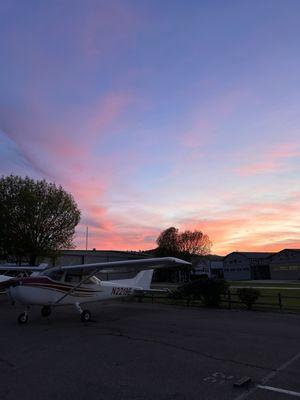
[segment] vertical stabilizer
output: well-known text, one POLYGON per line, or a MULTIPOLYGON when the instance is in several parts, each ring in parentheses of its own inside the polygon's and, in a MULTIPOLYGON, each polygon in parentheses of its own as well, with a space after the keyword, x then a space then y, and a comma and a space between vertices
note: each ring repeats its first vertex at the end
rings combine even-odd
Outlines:
POLYGON ((154 270, 152 269, 148 270, 144 270, 139 272, 134 279, 134 283, 133 281, 134 286, 141 287, 141 288, 146 290, 150 289, 150 287, 154 270))

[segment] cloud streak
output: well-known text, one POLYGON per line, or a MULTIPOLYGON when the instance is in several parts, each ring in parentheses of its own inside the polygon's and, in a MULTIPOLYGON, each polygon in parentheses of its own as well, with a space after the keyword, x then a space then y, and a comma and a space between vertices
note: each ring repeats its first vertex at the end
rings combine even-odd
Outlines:
POLYGON ((270 145, 270 149, 266 149, 266 152, 255 158, 261 159, 261 161, 252 161, 251 163, 245 164, 235 169, 236 173, 241 176, 250 176, 254 175, 263 174, 286 172, 290 170, 291 166, 289 165, 289 161, 300 157, 300 143, 283 143, 275 145, 270 145))
MULTIPOLYGON (((298 42, 289 39, 299 37, 300 29, 284 20, 280 36, 272 20, 268 26, 272 35, 272 59, 268 63, 264 57, 271 44, 254 29, 256 18, 261 19, 257 26, 265 26, 266 14, 256 5, 245 13, 242 7, 224 7, 217 11, 213 5, 185 7, 179 3, 171 7, 159 3, 116 1, 111 4, 92 0, 86 3, 67 0, 63 2, 45 2, 38 7, 31 2, 11 2, 4 5, 0 27, 1 65, 0 86, 0 173, 26 175, 54 181, 72 193, 82 211, 82 220, 77 232, 76 245, 84 248, 86 225, 90 231, 90 246, 100 249, 145 249, 154 247, 156 238, 162 230, 174 225, 182 229, 203 229, 214 243, 214 252, 225 253, 233 249, 270 249, 299 244, 299 214, 298 199, 290 195, 299 190, 300 142, 295 133, 299 128, 299 92, 294 84, 298 73, 281 64, 282 60, 290 60, 298 51, 298 42)), ((273 12, 280 20, 288 7, 276 5, 273 12)))

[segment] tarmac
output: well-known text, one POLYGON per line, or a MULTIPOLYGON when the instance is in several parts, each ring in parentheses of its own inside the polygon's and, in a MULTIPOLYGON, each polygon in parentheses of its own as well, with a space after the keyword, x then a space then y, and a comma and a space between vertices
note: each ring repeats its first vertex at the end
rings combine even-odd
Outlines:
POLYGON ((23 311, 21 306, 11 306, 5 296, 0 295, 0 400, 58 399, 137 400, 228 400, 280 400, 300 397, 300 315, 238 310, 200 309, 166 305, 126 302, 84 305, 93 312, 93 322, 82 323, 74 307, 56 308, 50 317, 43 318, 38 308, 32 310, 27 325, 19 325, 16 321, 18 314, 23 311), (233 385, 245 378, 251 379, 239 388, 233 385))

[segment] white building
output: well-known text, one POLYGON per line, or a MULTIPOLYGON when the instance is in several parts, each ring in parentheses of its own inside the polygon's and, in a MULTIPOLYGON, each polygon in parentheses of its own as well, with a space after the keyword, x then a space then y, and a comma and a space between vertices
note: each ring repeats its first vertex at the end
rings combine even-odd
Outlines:
POLYGON ((206 256, 202 256, 196 263, 195 261, 193 269, 194 271, 194 275, 199 276, 203 275, 207 275, 210 278, 223 278, 224 274, 223 273, 223 257, 219 256, 210 255, 206 256))
POLYGON ((227 255, 224 259, 224 278, 227 280, 242 280, 265 279, 270 279, 270 263, 271 257, 276 253, 252 252, 234 252, 227 255))

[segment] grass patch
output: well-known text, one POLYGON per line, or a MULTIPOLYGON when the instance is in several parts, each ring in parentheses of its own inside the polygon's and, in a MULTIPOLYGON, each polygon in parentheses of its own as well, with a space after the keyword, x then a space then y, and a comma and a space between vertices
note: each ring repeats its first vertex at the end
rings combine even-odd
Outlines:
POLYGON ((258 287, 256 288, 265 287, 279 287, 283 289, 286 288, 290 288, 294 289, 299 288, 300 291, 300 282, 290 283, 292 282, 284 283, 279 283, 272 281, 265 282, 249 281, 228 281, 230 287, 258 287))
MULTIPOLYGON (((278 289, 266 288, 268 289, 260 289, 260 296, 257 301, 253 306, 253 310, 261 310, 280 311, 280 306, 278 292, 281 296, 282 311, 291 311, 300 312, 300 287, 295 290, 289 290, 286 285, 282 285, 282 288, 278 289)), ((147 295, 142 298, 142 302, 171 305, 188 306, 188 302, 185 300, 178 300, 170 299, 167 293, 158 293, 160 294, 147 295)), ((237 293, 237 288, 230 286, 231 300, 231 308, 238 309, 246 309, 245 305, 240 302, 237 293)), ((229 308, 229 304, 228 297, 222 296, 221 308, 229 308)), ((205 307, 200 300, 194 300, 196 301, 191 301, 189 305, 195 307, 205 307)), ((250 286, 249 282, 245 282, 246 286, 250 286)), ((256 286, 256 282, 252 282, 254 287, 256 286)), ((265 286, 262 283, 261 286, 265 286)))

